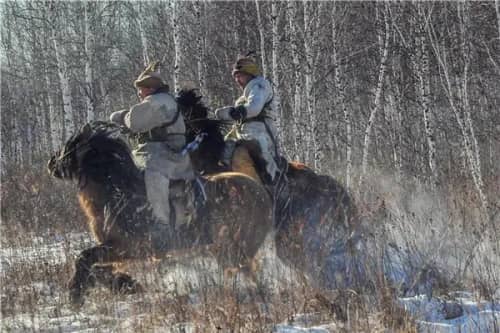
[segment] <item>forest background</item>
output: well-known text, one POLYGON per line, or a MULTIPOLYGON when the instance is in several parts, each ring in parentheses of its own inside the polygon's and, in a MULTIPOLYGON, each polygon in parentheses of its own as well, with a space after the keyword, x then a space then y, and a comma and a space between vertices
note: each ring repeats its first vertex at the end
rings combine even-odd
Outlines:
MULTIPOLYGON (((280 109, 278 122, 280 149, 287 159, 303 161, 319 173, 330 175, 349 188, 365 221, 382 232, 375 233, 382 259, 394 243, 405 253, 406 276, 446 276, 441 286, 479 291, 481 299, 492 299, 500 286, 499 252, 500 194, 500 1, 393 2, 253 1, 229 2, 207 1, 0 1, 1 48, 1 145, 2 249, 33 247, 38 252, 37 235, 42 235, 47 243, 78 231, 85 232, 82 214, 77 209, 74 187, 51 180, 45 169, 47 159, 81 126, 91 120, 107 120, 111 113, 139 102, 132 82, 150 61, 161 60, 163 74, 173 92, 183 87, 198 88, 211 109, 230 104, 241 94, 231 77, 230 69, 237 56, 254 50, 265 76, 271 80, 280 109)), ((64 282, 69 275, 69 264, 57 257, 51 265, 30 262, 6 267, 2 277, 2 303, 3 316, 38 310, 42 292, 28 286, 40 280, 49 285, 58 278, 62 296, 64 282)), ((76 252, 67 251, 62 257, 70 263, 76 252)), ((90 242, 71 243, 80 250, 90 242)))
POLYGON ((112 111, 127 107, 138 102, 132 82, 150 60, 161 60, 163 73, 174 91, 184 86, 199 88, 209 106, 213 108, 232 103, 239 92, 230 75, 230 67, 238 55, 255 50, 264 73, 274 84, 275 96, 281 107, 279 123, 281 149, 288 158, 301 160, 320 172, 334 175, 350 188, 357 189, 373 168, 399 180, 409 179, 433 186, 444 186, 456 182, 471 184, 483 206, 489 205, 486 186, 499 180, 500 99, 500 15, 498 2, 261 2, 257 1, 233 2, 65 2, 18 1, 2 3, 1 105, 2 109, 2 174, 14 166, 33 165, 55 150, 82 124, 95 119, 107 119, 112 111))

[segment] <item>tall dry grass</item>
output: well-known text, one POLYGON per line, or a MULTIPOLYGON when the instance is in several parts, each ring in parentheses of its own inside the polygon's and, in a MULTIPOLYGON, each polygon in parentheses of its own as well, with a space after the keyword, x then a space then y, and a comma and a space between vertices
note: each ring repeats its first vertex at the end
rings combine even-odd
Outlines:
POLYGON ((363 293, 356 289, 328 290, 319 289, 298 272, 278 261, 269 249, 261 252, 264 271, 255 285, 239 275, 229 282, 223 280, 223 274, 210 257, 170 264, 150 261, 131 263, 126 268, 145 287, 145 292, 137 295, 115 295, 100 285, 91 290, 83 307, 75 310, 68 304, 65 284, 71 273, 71 265, 78 252, 93 244, 84 225, 84 218, 77 206, 75 186, 51 179, 41 166, 27 170, 9 170, 2 179, 1 272, 1 301, 2 331, 74 331, 90 329, 100 332, 148 332, 169 330, 173 332, 268 332, 287 325, 319 326, 332 331, 359 332, 415 332, 418 325, 396 300, 398 296, 425 293, 431 296, 449 297, 455 290, 468 290, 477 293, 478 297, 494 300, 499 287, 498 236, 498 214, 490 213, 490 220, 483 220, 476 197, 469 187, 451 184, 439 193, 432 193, 419 183, 398 185, 391 178, 377 177, 377 182, 369 183, 362 199, 357 201, 366 231, 367 243, 361 249, 367 287, 363 293))

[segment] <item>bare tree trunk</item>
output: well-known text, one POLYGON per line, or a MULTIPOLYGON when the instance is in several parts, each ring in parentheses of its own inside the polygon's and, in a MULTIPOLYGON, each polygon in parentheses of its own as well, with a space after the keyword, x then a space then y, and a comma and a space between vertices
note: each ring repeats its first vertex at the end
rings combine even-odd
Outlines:
POLYGON ((414 66, 417 72, 418 84, 418 96, 423 115, 424 125, 428 149, 428 166, 430 170, 430 176, 431 184, 433 188, 438 184, 438 180, 436 156, 436 148, 434 124, 431 119, 430 100, 430 85, 429 52, 425 36, 425 26, 427 18, 427 14, 424 10, 425 3, 418 3, 417 6, 418 16, 416 27, 416 41, 417 55, 414 66))
POLYGON ((24 136, 19 127, 20 127, 19 120, 17 115, 16 114, 13 118, 13 123, 12 130, 14 138, 14 157, 13 159, 14 163, 18 164, 22 167, 24 167, 23 144, 23 140, 24 136))
POLYGON ((206 73, 205 69, 206 57, 206 40, 205 35, 206 22, 205 18, 206 12, 206 3, 194 2, 193 4, 195 9, 197 32, 197 66, 198 82, 200 89, 201 94, 204 96, 208 95, 206 84, 206 73))
POLYGON ((281 89, 280 82, 280 71, 279 67, 278 60, 280 45, 280 38, 278 22, 279 20, 279 8, 278 10, 279 2, 273 1, 271 6, 272 34, 272 75, 274 87, 273 88, 273 104, 276 109, 278 118, 276 122, 278 135, 277 142, 284 142, 283 138, 282 129, 284 127, 284 123, 282 110, 280 93, 281 89))
POLYGON ((87 122, 91 121, 95 119, 95 97, 93 85, 93 74, 94 52, 94 36, 91 25, 90 18, 91 13, 93 9, 93 5, 98 5, 98 3, 93 4, 88 1, 84 3, 85 10, 84 8, 84 14, 85 38, 84 44, 85 52, 85 84, 84 84, 86 104, 87 108, 86 118, 87 122))
POLYGON ((362 155, 361 175, 360 176, 358 188, 360 191, 363 184, 364 178, 367 172, 369 148, 371 141, 370 137, 375 119, 375 117, 381 105, 382 94, 385 78, 389 49, 390 31, 390 27, 388 13, 388 4, 384 2, 384 21, 385 29, 383 46, 381 50, 381 57, 380 64, 377 87, 376 87, 374 103, 370 115, 365 131, 362 155))
POLYGON ((303 1, 304 22, 304 38, 305 60, 305 86, 307 109, 307 113, 302 116, 306 119, 306 124, 310 124, 305 132, 310 134, 306 136, 307 161, 309 164, 312 160, 315 170, 319 167, 319 162, 320 158, 318 149, 317 138, 317 120, 315 114, 316 102, 314 89, 313 85, 314 81, 314 50, 313 46, 314 38, 314 17, 313 9, 314 3, 307 1, 303 1))
POLYGON ((352 179, 352 135, 351 112, 347 107, 345 97, 345 81, 343 75, 343 68, 339 60, 340 39, 339 38, 339 26, 337 21, 336 23, 337 13, 337 5, 335 2, 332 6, 332 16, 334 20, 332 23, 332 55, 333 65, 335 69, 334 74, 334 83, 337 96, 337 104, 342 111, 342 113, 346 129, 346 159, 345 180, 345 184, 348 189, 351 185, 352 179))
MULTIPOLYGON (((72 100, 71 89, 69 78, 69 74, 66 56, 66 52, 64 44, 60 42, 58 32, 54 26, 52 33, 54 47, 58 70, 59 82, 62 94, 63 106, 64 132, 64 138, 65 140, 74 133, 75 129, 72 100)), ((64 33, 64 28, 60 28, 62 36, 64 33)))
POLYGON ((143 8, 144 4, 140 1, 136 3, 136 10, 138 18, 137 21, 138 26, 139 30, 142 47, 142 52, 143 62, 144 66, 146 66, 150 63, 149 50, 149 45, 147 37, 147 34, 144 27, 144 23, 142 19, 143 11, 144 13, 143 8))
POLYGON ((392 128, 391 132, 392 150, 392 157, 394 166, 396 171, 396 175, 398 182, 401 180, 402 174, 402 157, 401 148, 402 144, 401 139, 402 128, 400 104, 400 94, 396 92, 392 92, 388 94, 389 104, 388 112, 389 114, 389 122, 392 128))
POLYGON ((61 114, 56 106, 54 99, 53 90, 53 84, 50 75, 48 59, 50 59, 50 48, 49 37, 48 37, 50 33, 48 27, 45 31, 44 45, 43 64, 43 68, 45 83, 48 106, 49 118, 50 143, 51 151, 58 150, 62 143, 63 133, 61 114))
POLYGON ((294 150, 297 158, 305 161, 303 141, 302 139, 305 133, 305 127, 304 123, 305 121, 302 116, 302 92, 303 88, 302 83, 302 69, 299 51, 299 45, 300 37, 296 22, 298 22, 298 3, 293 1, 289 3, 289 21, 291 44, 292 61, 294 66, 293 103, 293 134, 294 150))
POLYGON ((495 7, 497 19, 497 23, 498 35, 499 43, 500 41, 500 0, 495 0, 495 7))
POLYGON ((257 26, 259 31, 260 41, 260 51, 262 66, 262 71, 264 76, 267 76, 266 54, 265 41, 265 28, 264 23, 261 16, 260 9, 260 4, 259 0, 255 0, 256 9, 257 17, 257 26))
MULTIPOLYGON (((470 107, 468 101, 468 92, 467 83, 469 79, 468 72, 470 64, 470 60, 468 52, 468 40, 463 40, 459 41, 462 46, 462 54, 463 60, 462 77, 456 77, 460 81, 455 83, 454 72, 448 64, 447 54, 437 40, 436 34, 433 29, 432 24, 426 25, 433 50, 441 70, 441 82, 451 108, 454 114, 462 134, 464 146, 464 153, 470 168, 472 177, 480 198, 484 211, 487 212, 488 202, 484 189, 484 184, 482 178, 480 158, 475 136, 471 121, 467 120, 470 116, 465 109, 470 107), (457 92, 454 91, 454 87, 457 87, 457 92)), ((460 34, 462 39, 466 38, 465 32, 468 27, 466 25, 466 19, 463 15, 460 30, 460 34)), ((457 3, 459 16, 467 13, 459 7, 464 4, 457 3)))
POLYGON ((173 1, 172 5, 173 7, 172 23, 173 25, 174 50, 175 54, 174 59, 174 89, 177 93, 180 89, 180 65, 182 57, 182 51, 180 37, 180 27, 179 20, 181 13, 181 7, 180 9, 181 3, 178 1, 173 1))

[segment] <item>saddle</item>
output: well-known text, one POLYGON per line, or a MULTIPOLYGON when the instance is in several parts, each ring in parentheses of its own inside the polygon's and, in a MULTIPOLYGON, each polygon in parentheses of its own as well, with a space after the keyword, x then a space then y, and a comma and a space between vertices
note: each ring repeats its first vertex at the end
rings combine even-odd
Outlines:
POLYGON ((286 218, 290 200, 290 193, 287 174, 288 168, 288 161, 283 157, 279 157, 277 164, 280 170, 272 181, 266 171, 264 160, 258 157, 258 146, 253 146, 248 144, 236 145, 232 151, 231 162, 229 167, 231 171, 242 173, 248 176, 265 187, 273 200, 275 207, 275 214, 281 219, 286 218))

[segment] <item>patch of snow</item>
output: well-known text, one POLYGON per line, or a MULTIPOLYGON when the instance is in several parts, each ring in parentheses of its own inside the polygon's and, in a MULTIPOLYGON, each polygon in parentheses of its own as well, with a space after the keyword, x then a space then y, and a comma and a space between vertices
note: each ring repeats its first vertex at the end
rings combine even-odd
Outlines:
POLYGON ((472 294, 467 292, 456 292, 455 295, 462 297, 457 297, 453 303, 462 309, 461 315, 455 318, 446 319, 446 305, 452 302, 433 298, 429 299, 426 295, 418 295, 414 297, 400 298, 399 300, 410 314, 417 318, 419 332, 426 333, 483 333, 500 332, 500 304, 483 301, 476 301, 472 298, 472 294))

